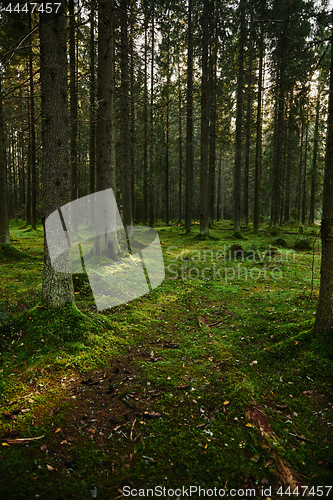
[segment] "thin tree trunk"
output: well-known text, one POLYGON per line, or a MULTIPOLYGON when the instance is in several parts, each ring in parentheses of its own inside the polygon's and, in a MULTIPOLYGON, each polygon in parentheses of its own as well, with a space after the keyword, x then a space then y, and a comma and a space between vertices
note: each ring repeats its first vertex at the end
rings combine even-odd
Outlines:
MULTIPOLYGON (((57 14, 53 12, 40 14, 40 69, 41 91, 42 95, 41 104, 43 160, 42 176, 44 207, 44 214, 45 218, 70 200, 69 136, 67 98, 67 60, 65 3, 63 0, 57 14)), ((59 307, 68 302, 74 302, 74 293, 71 273, 60 273, 54 270, 51 264, 46 238, 44 242, 44 260, 42 294, 44 302, 53 307, 59 307)))
MULTIPOLYGON (((77 149, 77 119, 78 117, 77 112, 78 100, 77 93, 76 70, 76 53, 75 30, 75 19, 74 0, 69 0, 69 42, 70 76, 70 154, 71 176, 71 199, 74 200, 78 198, 78 172, 77 149)), ((72 228, 74 232, 78 232, 77 221, 73 219, 72 224, 72 228)))
POLYGON ((132 226, 133 221, 132 210, 132 188, 130 162, 130 151, 129 146, 130 142, 129 119, 129 82, 128 59, 129 48, 128 39, 128 0, 121 0, 120 5, 121 46, 121 100, 120 104, 121 108, 121 141, 122 161, 123 183, 123 222, 125 226, 132 226))
POLYGON ((207 234, 209 230, 208 209, 208 177, 209 155, 209 111, 208 107, 209 101, 209 94, 208 77, 209 73, 208 60, 209 36, 209 0, 204 0, 204 5, 203 9, 202 22, 203 39, 202 48, 202 72, 201 95, 201 162, 200 185, 200 234, 203 235, 207 234))
POLYGON ((303 190, 302 197, 302 223, 304 226, 306 219, 306 185, 307 165, 307 160, 308 140, 308 121, 306 126, 305 147, 304 157, 303 172, 303 185, 302 192, 303 190))
MULTIPOLYGON (((30 95, 30 131, 31 153, 31 225, 33 229, 36 229, 37 221, 36 207, 37 203, 37 176, 36 153, 36 145, 35 122, 35 106, 34 91, 33 68, 32 40, 30 36, 29 49, 29 73, 30 95)), ((31 30, 31 12, 29 9, 29 30, 31 30)))
POLYGON ((309 220, 309 224, 313 224, 315 216, 316 192, 317 168, 318 145, 319 133, 319 128, 320 106, 320 88, 318 88, 318 91, 316 105, 316 114, 314 135, 313 154, 312 166, 311 179, 311 186, 310 205, 309 220))
MULTIPOLYGON (((96 94, 95 89, 95 21, 95 3, 92 1, 90 16, 90 42, 89 49, 90 57, 89 80, 89 96, 90 100, 89 121, 89 165, 90 193, 94 193, 95 191, 96 151, 96 107, 95 98, 96 94)), ((93 225, 94 217, 94 208, 91 211, 91 222, 93 225)))
MULTIPOLYGON (((333 260, 333 49, 331 52, 330 75, 329 105, 328 110, 328 125, 325 166, 323 205, 323 213, 321 227, 322 250, 321 271, 320 287, 319 298, 314 330, 317 335, 330 334, 330 342, 332 342, 333 314, 333 268, 332 264, 333 260)), ((331 44, 333 47, 333 30, 332 28, 331 39, 331 44)))
MULTIPOLYGON (((26 226, 31 225, 31 169, 32 147, 30 139, 28 146, 27 162, 26 163, 27 167, 26 168, 26 191, 25 195, 26 211, 26 226)), ((26 119, 27 129, 30 134, 31 128, 31 117, 30 102, 31 104, 30 98, 29 91, 27 91, 26 108, 26 119)), ((22 136, 22 169, 24 169, 24 165, 23 146, 24 142, 22 136)), ((21 88, 20 93, 22 96, 21 88)))
POLYGON ((261 30, 260 34, 259 45, 259 60, 258 83, 257 109, 256 126, 256 141, 255 164, 254 196, 254 202, 253 223, 254 231, 257 232, 259 231, 260 208, 260 192, 261 170, 261 160, 262 128, 262 121, 261 117, 262 111, 262 91, 263 69, 264 46, 263 39, 263 35, 261 30))
POLYGON ((154 185, 154 173, 155 151, 154 123, 154 72, 155 40, 155 5, 154 0, 152 0, 152 10, 151 31, 152 35, 151 48, 151 62, 150 103, 150 141, 149 176, 149 224, 151 228, 154 223, 154 215, 155 210, 154 203, 155 202, 154 197, 155 186, 154 185))
POLYGON ((251 108, 252 86, 252 52, 250 49, 249 59, 248 78, 247 99, 246 122, 246 130, 245 151, 244 174, 244 204, 243 208, 244 214, 245 224, 248 225, 249 213, 249 173, 250 151, 251 122, 251 108))
POLYGON ((187 234, 191 231, 192 216, 193 176, 193 46, 192 23, 192 0, 189 0, 188 7, 188 27, 187 50, 187 79, 186 102, 186 194, 185 217, 185 228, 187 234))
POLYGON ((290 198, 291 176, 291 171, 292 145, 291 145, 293 130, 292 132, 293 114, 293 89, 290 94, 289 101, 289 113, 288 120, 287 143, 287 150, 286 173, 285 189, 284 206, 284 214, 283 219, 285 223, 289 221, 290 203, 290 198))
POLYGON ((301 204, 302 182, 302 176, 303 154, 303 147, 304 127, 304 123, 303 114, 302 116, 302 125, 301 129, 300 146, 299 168, 298 175, 297 194, 296 201, 297 217, 297 221, 300 221, 301 208, 301 204))
POLYGON ((4 116, 3 112, 2 89, 2 82, 0 77, 0 197, 1 201, 0 206, 0 246, 6 245, 10 245, 9 220, 8 216, 7 193, 7 171, 6 152, 5 129, 4 116))
MULTIPOLYGON (((169 224, 170 214, 170 207, 169 184, 169 123, 169 105, 170 95, 169 97, 170 89, 170 67, 169 69, 170 62, 170 49, 169 30, 167 30, 167 71, 166 94, 166 119, 165 142, 165 222, 167 226, 169 224)), ((169 20, 169 10, 168 12, 168 22, 169 20)), ((168 24, 169 27, 169 21, 168 24)))
POLYGON ((147 82, 148 78, 147 59, 147 50, 148 44, 147 40, 148 24, 148 20, 147 5, 145 0, 144 5, 144 31, 145 35, 144 54, 144 91, 143 114, 144 135, 143 148, 143 222, 146 223, 148 222, 148 89, 147 82))
POLYGON ((182 172, 183 168, 182 153, 182 108, 181 85, 181 77, 179 63, 178 66, 178 77, 179 75, 178 82, 178 124, 179 146, 179 173, 178 204, 178 220, 181 224, 182 216, 182 172))
POLYGON ((239 66, 238 71, 237 92, 236 129, 235 151, 234 174, 234 186, 233 190, 234 206, 234 233, 238 238, 241 234, 241 228, 240 224, 241 216, 241 172, 242 150, 242 136, 243 114, 243 86, 244 60, 245 30, 245 4, 243 0, 240 0, 240 25, 239 48, 238 62, 239 66))
POLYGON ((215 175, 216 153, 216 134, 217 102, 216 87, 217 51, 216 26, 216 18, 214 14, 214 33, 213 42, 211 45, 211 51, 209 68, 210 88, 210 101, 209 112, 210 116, 209 125, 209 194, 210 192, 209 201, 209 208, 208 212, 210 226, 213 222, 215 213, 214 212, 215 190, 215 175))

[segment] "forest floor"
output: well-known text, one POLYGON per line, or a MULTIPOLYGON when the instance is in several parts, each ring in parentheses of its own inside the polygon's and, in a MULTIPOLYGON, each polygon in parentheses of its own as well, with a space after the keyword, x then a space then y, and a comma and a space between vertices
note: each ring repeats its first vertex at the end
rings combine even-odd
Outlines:
POLYGON ((165 262, 166 276, 164 282, 152 292, 129 303, 98 313, 85 275, 73 275, 78 307, 68 306, 57 311, 47 309, 41 302, 43 232, 22 227, 22 221, 11 224, 12 248, 0 253, 0 332, 1 338, 0 393, 0 500, 58 499, 175 498, 294 498, 333 497, 332 407, 333 355, 332 339, 313 337, 313 326, 318 296, 320 261, 319 226, 306 227, 303 235, 298 234, 298 226, 289 225, 277 238, 263 227, 259 235, 244 227, 244 240, 234 240, 231 221, 215 224, 206 240, 198 238, 198 225, 189 236, 181 226, 157 226, 165 262), (244 253, 232 254, 241 244, 244 253))

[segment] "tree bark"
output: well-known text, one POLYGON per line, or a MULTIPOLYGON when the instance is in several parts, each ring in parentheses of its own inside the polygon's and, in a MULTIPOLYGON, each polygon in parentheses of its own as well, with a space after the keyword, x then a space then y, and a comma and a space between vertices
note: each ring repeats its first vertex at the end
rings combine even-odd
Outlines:
MULTIPOLYGON (((95 17, 95 3, 92 1, 90 16, 90 42, 89 49, 90 57, 89 80, 89 96, 90 100, 89 119, 89 161, 90 183, 90 193, 94 193, 95 189, 96 151, 96 106, 95 99, 96 95, 95 88, 95 17)), ((94 219, 92 214, 92 223, 94 219)))
POLYGON ((259 60, 258 83, 257 109, 256 126, 256 141, 255 164, 254 199, 253 225, 255 233, 259 231, 260 205, 260 191, 261 169, 261 163, 262 123, 261 117, 262 99, 262 91, 263 69, 264 46, 262 30, 260 31, 259 48, 259 60))
MULTIPOLYGON (((75 17, 74 0, 69 0, 69 47, 70 69, 70 154, 71 176, 71 199, 74 200, 78 198, 78 173, 77 150, 77 114, 78 98, 77 94, 76 61, 75 25, 75 17)), ((72 220, 74 232, 78 232, 77 221, 72 220)))
POLYGON ((315 215, 316 193, 317 168, 319 130, 320 104, 320 88, 318 88, 318 91, 316 103, 316 109, 315 128, 314 133, 313 156, 312 164, 311 181, 311 186, 310 203, 309 220, 309 224, 313 224, 315 215))
POLYGON ((133 221, 132 210, 132 188, 130 162, 130 150, 129 146, 130 142, 129 117, 129 79, 128 56, 129 51, 128 36, 128 0, 121 0, 120 5, 121 48, 121 100, 120 104, 121 108, 121 141, 122 161, 123 183, 123 223, 127 226, 132 226, 133 221))
POLYGON ((2 82, 0 77, 0 197, 1 201, 0 206, 0 246, 10 245, 9 220, 8 216, 7 193, 7 171, 6 152, 5 129, 3 110, 2 87, 2 82))
POLYGON ((188 9, 188 25, 187 48, 187 79, 186 102, 186 192, 185 215, 185 228, 187 234, 191 231, 192 213, 193 179, 193 45, 192 22, 192 0, 189 0, 188 9))
POLYGON ((252 51, 250 50, 249 58, 248 79, 247 98, 246 121, 246 128, 245 151, 244 174, 244 192, 243 209, 245 222, 246 226, 248 225, 249 213, 249 173, 250 151, 251 122, 251 115, 252 79, 252 51))
MULTIPOLYGON (((69 142, 69 130, 67 100, 67 58, 66 35, 65 0, 63 1, 57 14, 53 12, 40 14, 40 73, 42 97, 41 102, 43 162, 42 173, 44 208, 44 214, 45 218, 70 200, 70 193, 69 142)), ((44 263, 42 293, 43 299, 50 307, 59 307, 69 302, 74 302, 74 294, 71 274, 56 272, 52 267, 45 237, 44 242, 44 263)))
MULTIPOLYGON (((333 317, 333 268, 332 264, 333 260, 333 49, 331 52, 330 75, 329 103, 328 112, 328 125, 325 164, 323 203, 323 213, 321 227, 322 253, 320 286, 319 299, 314 328, 315 334, 329 334, 331 343, 332 341, 333 317)), ((331 45, 333 48, 333 30, 332 28, 331 39, 331 45)))
POLYGON ((208 177, 209 155, 209 111, 208 107, 209 101, 209 91, 208 80, 209 70, 208 61, 209 35, 209 0, 204 0, 202 23, 203 40, 202 45, 202 72, 201 95, 201 163, 200 186, 200 235, 206 235, 209 231, 208 208, 208 177))
POLYGON ((241 172, 242 150, 242 137, 243 115, 243 96, 244 62, 245 30, 245 4, 243 0, 240 0, 240 33, 239 40, 238 69, 236 116, 236 128, 235 151, 234 174, 233 200, 234 202, 234 233, 238 238, 241 234, 241 228, 240 224, 241 216, 241 172))
MULTIPOLYGON (((36 144, 35 121, 35 102, 34 91, 33 68, 32 39, 30 35, 29 50, 29 75, 30 97, 30 141, 31 153, 30 157, 31 163, 31 225, 33 229, 36 229, 37 221, 36 207, 37 203, 37 175, 36 152, 36 144)), ((29 30, 31 30, 31 12, 29 9, 29 30)))
POLYGON ((181 85, 181 76, 179 64, 178 65, 178 131, 179 139, 178 137, 179 149, 178 153, 179 157, 179 177, 178 186, 179 184, 178 193, 178 222, 181 223, 182 217, 182 172, 183 168, 182 149, 182 108, 181 85))

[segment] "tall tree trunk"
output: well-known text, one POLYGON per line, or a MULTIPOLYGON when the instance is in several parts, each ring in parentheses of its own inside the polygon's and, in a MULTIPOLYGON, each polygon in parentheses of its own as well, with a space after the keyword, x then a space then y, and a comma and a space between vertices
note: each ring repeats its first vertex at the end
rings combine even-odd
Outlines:
POLYGON ((245 151, 244 174, 244 204, 243 208, 244 214, 245 224, 248 225, 249 213, 249 173, 250 151, 251 124, 251 108, 252 86, 252 50, 250 50, 249 58, 248 77, 247 99, 246 120, 246 130, 245 151))
POLYGON ((303 183, 302 192, 303 190, 302 197, 302 223, 304 226, 306 219, 306 185, 307 165, 307 160, 308 140, 308 120, 306 126, 305 147, 304 157, 303 172, 303 183))
POLYGON ((133 221, 132 210, 132 188, 130 162, 130 150, 129 146, 130 142, 129 119, 129 82, 128 59, 129 48, 128 39, 128 0, 121 0, 120 5, 121 48, 121 100, 120 104, 121 108, 121 142, 122 160, 123 182, 123 222, 125 226, 132 226, 133 221))
POLYGON ((135 187, 134 189, 135 181, 135 82, 134 53, 134 30, 135 18, 134 14, 133 3, 130 8, 130 41, 128 42, 130 46, 130 98, 131 96, 130 105, 130 167, 132 208, 132 217, 134 220, 135 214, 135 208, 136 204, 135 195, 135 187))
MULTIPOLYGON (((90 23, 90 40, 89 51, 90 57, 89 80, 89 97, 90 101, 89 118, 89 163, 90 193, 94 193, 95 189, 96 151, 96 107, 95 98, 96 94, 95 89, 95 3, 91 2, 90 23)), ((94 217, 93 210, 92 212, 92 218, 91 222, 93 223, 94 217)))
POLYGON ((254 196, 254 202, 253 223, 254 231, 257 232, 259 231, 260 208, 260 191, 261 169, 261 159, 262 127, 262 121, 261 117, 262 107, 262 91, 263 69, 264 45, 263 39, 262 28, 260 32, 259 47, 259 60, 258 83, 257 108, 256 127, 256 141, 255 164, 254 196))
MULTIPOLYGON (((44 207, 44 214, 45 218, 70 200, 70 186, 68 109, 67 108, 67 62, 65 1, 62 2, 57 14, 53 12, 40 14, 40 75, 41 85, 42 151, 43 159, 42 176, 44 207)), ((44 302, 53 307, 59 307, 68 302, 74 302, 74 294, 71 274, 57 272, 52 267, 45 237, 44 244, 44 260, 42 294, 44 302)))
POLYGON ((293 132, 292 128, 293 120, 293 90, 291 90, 289 101, 289 114, 288 118, 287 141, 287 156, 285 178, 285 187, 284 208, 284 212, 283 219, 285 223, 289 221, 290 203, 290 198, 291 176, 291 169, 292 147, 292 136, 293 132))
MULTIPOLYGON (((70 154, 71 176, 71 199, 74 200, 78 198, 78 173, 77 150, 77 108, 78 104, 76 74, 76 53, 75 30, 75 17, 74 0, 69 0, 69 54, 70 76, 70 154)), ((72 220, 72 225, 74 233, 78 231, 77 222, 76 220, 72 220)))
POLYGON ((243 102, 244 58, 244 49, 246 37, 245 28, 245 2, 241 0, 239 8, 240 14, 240 32, 239 41, 238 70, 236 116, 236 128, 235 151, 234 174, 234 185, 233 189, 234 207, 234 232, 237 237, 241 237, 241 228, 240 224, 241 216, 241 172, 242 150, 242 136, 243 114, 243 102))
POLYGON ((303 154, 303 150, 304 126, 303 111, 301 111, 302 117, 301 115, 302 123, 301 129, 300 144, 300 155, 299 159, 298 180, 296 198, 296 211, 297 221, 300 221, 301 209, 301 204, 302 182, 302 176, 303 154))
POLYGON ((310 204, 309 221, 309 225, 314 223, 315 212, 316 194, 317 167, 318 148, 319 130, 320 104, 320 88, 319 86, 317 95, 316 106, 316 114, 315 123, 313 151, 312 169, 311 176, 311 187, 310 204))
MULTIPOLYGON (((29 141, 27 158, 26 165, 27 165, 26 170, 26 191, 25 195, 26 209, 26 226, 31 225, 31 162, 32 152, 31 141, 29 141)), ((26 121, 28 133, 30 133, 31 127, 31 119, 30 102, 30 98, 29 91, 27 91, 26 108, 26 121)), ((22 169, 24 169, 23 150, 24 140, 22 136, 22 152, 22 169)), ((22 94, 20 88, 20 94, 22 94)))
POLYGON ((149 172, 149 224, 151 228, 154 223, 155 210, 154 203, 155 202, 154 195, 155 187, 154 183, 155 157, 155 142, 154 119, 154 81, 155 37, 155 0, 152 0, 151 13, 151 67, 150 90, 150 131, 149 172))
MULTIPOLYGON (((97 87, 97 99, 98 103, 97 116, 96 139, 96 186, 98 192, 112 187, 114 194, 116 189, 114 138, 114 28, 113 24, 114 10, 114 1, 103 0, 99 0, 98 7, 98 64, 97 87)), ((119 247, 116 234, 112 232, 106 238, 102 237, 96 240, 95 249, 95 254, 105 253, 112 259, 119 251, 119 247)))
POLYGON ((202 72, 201 95, 201 162, 200 185, 200 234, 203 235, 207 234, 209 230, 208 209, 208 177, 209 155, 209 88, 208 83, 209 69, 208 62, 209 36, 209 0, 204 0, 204 3, 202 19, 202 30, 203 34, 202 43, 202 72))
POLYGON ((277 86, 276 121, 277 119, 274 137, 274 151, 272 179, 272 199, 271 203, 272 209, 271 208, 273 230, 276 232, 279 226, 280 218, 281 190, 281 167, 283 155, 284 124, 284 103, 285 99, 284 92, 284 61, 281 59, 279 70, 277 86))
POLYGON ((208 199, 209 204, 209 208, 208 212, 209 216, 209 223, 212 224, 214 219, 215 183, 216 146, 216 133, 217 101, 216 88, 217 84, 216 80, 217 60, 217 48, 216 25, 216 17, 214 12, 213 20, 214 20, 213 24, 214 36, 211 45, 211 51, 209 65, 210 93, 209 112, 210 119, 209 120, 209 190, 210 195, 208 199))
POLYGON ((179 179, 178 186, 179 184, 178 193, 178 220, 181 224, 182 216, 182 172, 183 168, 182 151, 182 108, 181 85, 181 79, 180 66, 178 62, 178 118, 179 152, 179 179))
MULTIPOLYGON (((29 42, 29 69, 30 103, 30 133, 31 155, 30 157, 31 161, 31 225, 33 229, 36 229, 37 221, 36 207, 37 203, 37 175, 36 152, 36 144, 35 121, 35 106, 34 91, 33 68, 32 39, 30 35, 29 42)), ((31 23, 31 12, 29 9, 29 31, 32 28, 31 23)))
POLYGON ((186 102, 186 193, 185 216, 185 228, 187 234, 191 231, 192 214, 193 178, 193 46, 192 23, 192 0, 189 0, 188 5, 188 26, 187 49, 187 79, 186 102))
MULTIPOLYGON (((314 328, 316 334, 329 334, 331 344, 332 342, 333 316, 333 268, 332 264, 333 260, 333 49, 331 52, 330 75, 329 103, 328 112, 328 125, 326 151, 324 183, 323 204, 323 213, 321 225, 322 254, 321 267, 321 273, 319 299, 314 328)), ((333 48, 333 30, 332 28, 331 39, 331 45, 333 48)))
MULTIPOLYGON (((170 45, 169 30, 167 30, 167 71, 166 94, 166 119, 165 142, 165 222, 168 226, 169 223, 170 215, 169 176, 169 115, 170 85, 170 45)), ((168 11, 168 28, 169 26, 169 18, 170 20, 169 9, 168 11)))
POLYGON ((143 222, 146 223, 148 222, 148 87, 147 83, 148 79, 148 64, 147 60, 148 54, 148 43, 147 39, 148 31, 148 19, 147 4, 145 0, 144 5, 144 35, 145 39, 144 48, 144 90, 143 113, 144 136, 143 143, 143 222))
POLYGON ((8 216, 7 193, 7 171, 6 152, 5 129, 4 116, 3 111, 2 88, 2 82, 0 77, 0 197, 1 201, 0 206, 0 246, 6 245, 10 245, 9 221, 8 216))

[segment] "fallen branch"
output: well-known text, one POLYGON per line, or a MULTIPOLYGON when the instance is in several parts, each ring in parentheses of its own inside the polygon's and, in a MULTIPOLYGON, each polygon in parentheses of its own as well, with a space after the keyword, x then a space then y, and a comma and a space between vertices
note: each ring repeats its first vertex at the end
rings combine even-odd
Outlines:
POLYGON ((3 437, 1 441, 6 443, 9 444, 26 444, 35 440, 43 439, 44 435, 40 436, 31 438, 20 438, 14 439, 4 438, 3 437))

